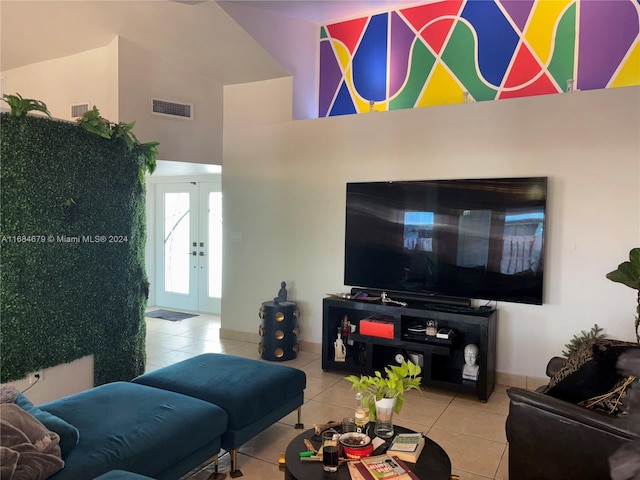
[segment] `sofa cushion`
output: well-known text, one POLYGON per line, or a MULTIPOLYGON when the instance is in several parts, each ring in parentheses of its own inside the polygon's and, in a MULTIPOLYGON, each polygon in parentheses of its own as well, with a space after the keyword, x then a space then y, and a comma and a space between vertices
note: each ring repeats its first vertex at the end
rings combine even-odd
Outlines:
POLYGON ((602 410, 607 413, 616 415, 621 412, 621 400, 625 394, 627 388, 636 378, 620 374, 616 367, 619 356, 630 349, 640 348, 639 344, 608 339, 592 339, 586 341, 574 352, 570 355, 566 363, 551 379, 544 393, 557 398, 587 407, 602 410))
POLYGON ((216 404, 223 408, 229 414, 229 429, 237 430, 259 421, 270 412, 277 410, 288 401, 301 395, 306 386, 306 376, 304 372, 294 368, 231 355, 207 353, 156 370, 136 378, 133 382, 177 392, 216 404))
POLYGON ((95 387, 89 390, 41 405, 42 409, 56 415, 77 426, 81 433, 78 445, 65 458, 65 467, 50 480, 93 478, 112 470, 123 470, 154 477, 171 468, 196 451, 206 447, 215 450, 207 456, 215 455, 220 447, 220 437, 227 427, 227 415, 221 408, 204 401, 167 391, 127 382, 116 382, 95 387))
POLYGON ((14 403, 37 419, 49 430, 58 434, 60 438, 59 444, 63 457, 73 450, 79 441, 79 430, 73 425, 55 415, 43 410, 36 406, 25 396, 19 392, 14 403))
POLYGON ((121 470, 112 470, 95 478, 94 480, 154 480, 149 477, 134 473, 121 470))

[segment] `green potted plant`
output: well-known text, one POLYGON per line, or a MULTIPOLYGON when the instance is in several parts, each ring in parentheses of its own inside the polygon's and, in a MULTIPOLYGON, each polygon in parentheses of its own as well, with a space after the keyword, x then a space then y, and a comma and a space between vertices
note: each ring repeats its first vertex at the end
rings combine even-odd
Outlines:
POLYGON ((373 376, 359 376, 351 375, 345 378, 352 384, 352 388, 363 395, 363 406, 369 410, 371 420, 376 420, 376 435, 383 437, 393 435, 392 420, 393 412, 400 413, 404 403, 404 393, 412 389, 419 390, 421 381, 421 367, 405 359, 400 365, 391 365, 384 368, 385 376, 379 371, 375 371, 373 376))
POLYGON ((629 261, 626 261, 620 264, 616 270, 610 272, 605 276, 610 280, 627 285, 629 287, 638 291, 637 300, 635 322, 635 331, 637 343, 640 343, 639 327, 640 323, 640 247, 636 247, 629 251, 629 261))

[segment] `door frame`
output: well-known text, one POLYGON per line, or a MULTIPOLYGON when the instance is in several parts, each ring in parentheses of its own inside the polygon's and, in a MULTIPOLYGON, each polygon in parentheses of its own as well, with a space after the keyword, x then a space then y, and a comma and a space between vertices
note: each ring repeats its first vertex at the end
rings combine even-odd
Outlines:
MULTIPOLYGON (((156 261, 158 248, 156 236, 156 193, 158 184, 175 183, 209 183, 217 185, 218 189, 222 192, 222 178, 221 173, 211 173, 211 169, 221 171, 221 167, 214 165, 186 164, 185 171, 191 170, 199 171, 205 168, 206 172, 195 175, 162 175, 162 164, 166 163, 172 166, 180 162, 158 161, 158 168, 154 174, 146 177, 146 201, 147 239, 145 249, 145 266, 150 287, 148 302, 148 306, 157 306, 156 284, 157 272, 160 267, 156 261)), ((221 299, 219 299, 212 311, 198 310, 202 313, 220 315, 221 299)))

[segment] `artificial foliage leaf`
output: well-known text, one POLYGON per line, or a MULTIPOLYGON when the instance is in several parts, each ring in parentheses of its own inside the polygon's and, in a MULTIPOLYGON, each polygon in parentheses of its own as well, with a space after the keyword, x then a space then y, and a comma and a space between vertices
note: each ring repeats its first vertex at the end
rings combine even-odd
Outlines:
POLYGON ((18 92, 15 95, 5 94, 1 98, 9 105, 10 109, 11 115, 15 117, 21 117, 26 115, 30 111, 38 111, 47 115, 50 116, 50 112, 48 110, 46 105, 42 101, 31 99, 24 99, 18 92))

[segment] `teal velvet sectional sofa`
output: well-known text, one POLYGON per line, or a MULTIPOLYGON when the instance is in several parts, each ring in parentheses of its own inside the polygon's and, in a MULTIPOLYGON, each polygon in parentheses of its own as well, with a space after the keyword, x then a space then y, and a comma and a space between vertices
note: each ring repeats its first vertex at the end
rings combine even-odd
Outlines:
POLYGON ((52 480, 76 480, 93 479, 115 470, 133 473, 160 480, 175 480, 210 461, 216 461, 221 448, 232 453, 232 476, 238 476, 236 452, 239 446, 297 408, 299 424, 307 376, 301 371, 290 367, 221 354, 203 354, 141 376, 130 382, 114 382, 34 407, 24 396, 19 396, 17 403, 41 421, 49 429, 59 434, 64 467, 48 478, 52 480))

